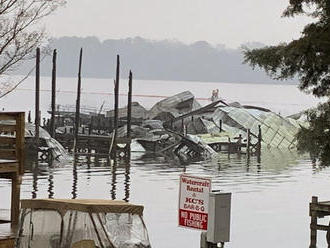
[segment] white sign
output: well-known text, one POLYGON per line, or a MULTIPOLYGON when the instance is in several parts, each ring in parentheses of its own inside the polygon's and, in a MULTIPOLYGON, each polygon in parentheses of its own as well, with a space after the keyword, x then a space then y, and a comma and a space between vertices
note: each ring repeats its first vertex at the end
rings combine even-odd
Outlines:
POLYGON ((186 227, 203 230, 207 230, 208 214, 208 209, 209 193, 211 190, 211 180, 209 179, 191 176, 185 174, 181 174, 180 177, 179 203, 179 217, 178 215, 179 226, 186 227))

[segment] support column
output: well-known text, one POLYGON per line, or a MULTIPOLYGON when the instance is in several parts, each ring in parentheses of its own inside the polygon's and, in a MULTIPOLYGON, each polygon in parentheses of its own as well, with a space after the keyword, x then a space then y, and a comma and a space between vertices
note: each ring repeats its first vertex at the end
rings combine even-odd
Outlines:
POLYGON ((312 197, 312 201, 310 205, 310 214, 311 218, 310 231, 310 244, 309 248, 316 248, 317 238, 317 217, 315 211, 312 211, 311 209, 311 205, 313 204, 317 204, 318 202, 318 197, 314 196, 312 197))
POLYGON ((21 180, 19 175, 15 174, 13 174, 12 179, 12 184, 11 203, 11 226, 17 226, 19 217, 20 201, 20 186, 21 180))

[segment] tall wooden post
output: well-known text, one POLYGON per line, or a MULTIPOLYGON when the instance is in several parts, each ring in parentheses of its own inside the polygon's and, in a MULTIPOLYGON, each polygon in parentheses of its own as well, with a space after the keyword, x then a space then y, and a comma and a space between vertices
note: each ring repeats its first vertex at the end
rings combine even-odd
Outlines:
POLYGON ((219 131, 222 132, 222 120, 220 118, 219 125, 219 131))
POLYGON ((40 147, 39 146, 39 135, 40 117, 40 48, 37 48, 36 51, 36 73, 35 84, 36 82, 35 89, 35 140, 36 148, 40 147))
POLYGON ((114 155, 116 158, 117 154, 117 138, 118 120, 118 115, 119 97, 119 86, 120 68, 120 58, 118 54, 117 56, 117 62, 116 73, 116 77, 114 91, 115 98, 114 107, 115 112, 114 119, 114 124, 113 149, 114 155))
POLYGON ((80 104, 81 86, 81 75, 82 57, 82 53, 83 51, 81 47, 80 52, 79 62, 78 77, 77 95, 76 106, 75 120, 74 139, 74 153, 78 152, 77 151, 78 136, 80 117, 80 104))
POLYGON ((127 115, 127 138, 131 138, 131 124, 132 106, 132 73, 130 70, 129 74, 128 97, 127 115))
POLYGON ((251 140, 250 129, 247 129, 247 149, 246 147, 247 151, 247 156, 250 157, 250 152, 251 148, 250 150, 251 140))
MULTIPOLYGON (((316 248, 317 240, 317 217, 315 212, 310 212, 311 219, 310 230, 310 244, 309 248, 316 248)), ((313 195, 311 204, 317 204, 318 202, 318 197, 314 196, 313 195)), ((311 210, 311 205, 310 208, 311 210)))
POLYGON ((261 125, 258 125, 258 141, 257 150, 257 154, 260 155, 261 153, 261 148, 262 136, 261 125))
POLYGON ((53 56, 52 78, 52 90, 51 107, 52 111, 51 118, 51 124, 50 131, 51 137, 55 138, 55 120, 56 102, 56 62, 57 52, 55 48, 53 52, 53 56))

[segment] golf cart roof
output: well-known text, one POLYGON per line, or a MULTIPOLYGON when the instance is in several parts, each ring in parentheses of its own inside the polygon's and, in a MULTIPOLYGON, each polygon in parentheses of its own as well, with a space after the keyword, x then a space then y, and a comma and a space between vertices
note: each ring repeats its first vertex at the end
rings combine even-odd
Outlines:
POLYGON ((125 213, 136 214, 142 216, 144 207, 141 205, 136 205, 128 203, 124 201, 118 200, 89 199, 27 199, 25 200, 21 200, 21 208, 30 209, 35 209, 42 210, 40 209, 51 210, 56 210, 64 214, 69 210, 86 212, 93 213, 125 213))

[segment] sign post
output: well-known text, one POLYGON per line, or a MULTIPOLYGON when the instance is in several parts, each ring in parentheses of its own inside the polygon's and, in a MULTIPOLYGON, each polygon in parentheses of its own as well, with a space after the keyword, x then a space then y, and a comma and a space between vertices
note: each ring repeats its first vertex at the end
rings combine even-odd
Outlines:
POLYGON ((180 177, 179 203, 179 217, 178 215, 179 226, 184 227, 191 228, 199 230, 207 230, 208 220, 208 210, 209 194, 211 190, 211 179, 196 177, 183 174, 180 177))

